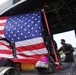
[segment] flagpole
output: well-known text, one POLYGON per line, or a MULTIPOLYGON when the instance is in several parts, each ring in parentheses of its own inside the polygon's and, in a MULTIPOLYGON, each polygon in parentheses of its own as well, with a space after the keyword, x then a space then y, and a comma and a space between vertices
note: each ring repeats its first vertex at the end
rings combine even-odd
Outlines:
MULTIPOLYGON (((44 9, 43 7, 42 11, 45 21, 48 32, 48 33, 50 37, 51 38, 49 26, 47 19, 46 14, 44 10, 46 6, 46 2, 44 5, 44 9)), ((56 52, 52 39, 50 39, 50 41, 52 45, 52 49, 53 49, 56 61, 58 63, 59 63, 58 57, 56 53, 56 52)), ((59 69, 63 69, 61 68, 63 67, 58 64, 58 67, 59 69)))

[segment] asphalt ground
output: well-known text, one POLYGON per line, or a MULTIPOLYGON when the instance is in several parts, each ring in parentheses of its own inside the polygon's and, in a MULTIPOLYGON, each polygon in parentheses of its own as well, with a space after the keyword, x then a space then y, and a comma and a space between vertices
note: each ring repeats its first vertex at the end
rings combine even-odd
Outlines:
MULTIPOLYGON (((76 75, 76 62, 72 63, 63 63, 62 65, 63 69, 61 70, 56 70, 55 73, 51 74, 43 74, 44 75, 76 75)), ((22 75, 42 75, 42 74, 38 74, 38 72, 36 71, 29 71, 25 72, 22 72, 22 75)))
MULTIPOLYGON (((64 69, 60 70, 58 69, 52 74, 43 74, 44 75, 76 75, 76 55, 74 56, 75 62, 71 63, 72 62, 66 63, 62 63, 62 68, 64 69)), ((35 71, 29 71, 21 72, 21 75, 43 75, 41 74, 38 74, 37 70, 33 70, 35 71)))

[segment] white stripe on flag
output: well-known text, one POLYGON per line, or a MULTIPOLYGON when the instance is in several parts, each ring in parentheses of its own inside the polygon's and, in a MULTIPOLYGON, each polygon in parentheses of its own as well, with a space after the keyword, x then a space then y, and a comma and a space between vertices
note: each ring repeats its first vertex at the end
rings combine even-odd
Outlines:
MULTIPOLYGON (((13 55, 14 54, 1 54, 0 52, 0 57, 9 58, 14 58, 13 55)), ((24 56, 17 55, 18 60, 19 59, 23 59, 22 58, 24 59, 28 57, 22 57, 24 56)))
POLYGON ((26 46, 31 45, 42 43, 43 43, 43 38, 42 37, 38 37, 38 38, 31 39, 22 41, 16 42, 16 47, 26 46))
MULTIPOLYGON (((14 58, 12 54, 1 54, 0 52, 0 57, 9 58, 14 58)), ((35 59, 36 58, 30 57, 25 57, 18 55, 17 54, 17 59, 29 59, 27 58, 31 59, 35 59)))
POLYGON ((4 26, 0 26, 0 30, 4 30, 4 26))
POLYGON ((4 34, 0 34, 0 37, 5 38, 5 35, 4 34))
MULTIPOLYGON (((42 43, 44 42, 42 37, 40 37, 36 38, 27 40, 19 41, 20 42, 15 42, 17 48, 18 47, 25 46, 37 44, 42 43)), ((9 45, 10 44, 5 41, 4 42, 2 41, 5 45, 9 45)), ((4 35, 0 35, 0 36, 4 36, 5 37, 4 35)))
POLYGON ((0 57, 9 58, 13 58, 13 55, 11 54, 0 54, 0 57))
POLYGON ((27 58, 19 55, 18 55, 17 54, 17 58, 20 59, 24 59, 27 58))
POLYGON ((45 49, 47 48, 42 48, 42 49, 30 51, 31 50, 20 52, 17 51, 17 54, 24 54, 28 56, 32 55, 41 54, 45 54, 49 52, 45 49))
POLYGON ((0 49, 3 50, 9 50, 9 48, 3 45, 0 45, 0 49))
POLYGON ((0 23, 4 23, 8 20, 6 19, 4 20, 0 20, 0 23))
POLYGON ((8 42, 6 41, 2 41, 4 40, 0 41, 5 45, 10 46, 8 42))

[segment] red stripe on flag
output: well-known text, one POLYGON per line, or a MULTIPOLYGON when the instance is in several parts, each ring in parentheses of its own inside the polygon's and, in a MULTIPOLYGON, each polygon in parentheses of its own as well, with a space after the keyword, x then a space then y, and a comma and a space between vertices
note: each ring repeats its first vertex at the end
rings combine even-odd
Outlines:
POLYGON ((12 58, 13 62, 20 62, 24 63, 22 62, 30 63, 34 63, 34 64, 39 60, 37 59, 31 59, 27 58, 26 60, 26 58, 22 59, 15 59, 17 58, 13 59, 12 58))
POLYGON ((12 54, 12 51, 8 50, 1 50, 0 48, 0 53, 3 54, 12 54))
POLYGON ((4 23, 0 23, 0 26, 4 26, 6 24, 4 23))
POLYGON ((0 20, 4 20, 9 18, 6 16, 4 17, 0 17, 0 20))
POLYGON ((36 50, 40 49, 45 48, 45 44, 43 43, 39 43, 41 44, 38 44, 26 46, 17 47, 16 50, 20 51, 19 52, 25 51, 28 50, 26 51, 31 50, 36 50))
POLYGON ((0 30, 0 34, 4 34, 4 30, 0 30))
POLYGON ((11 46, 9 45, 7 45, 2 42, 0 42, 0 46, 1 45, 8 47, 10 50, 11 48, 11 46))
MULTIPOLYGON (((32 58, 40 59, 41 57, 42 56, 46 54, 37 54, 28 56, 24 54, 17 54, 24 57, 34 57, 32 58)), ((47 52, 46 55, 48 54, 47 52)))

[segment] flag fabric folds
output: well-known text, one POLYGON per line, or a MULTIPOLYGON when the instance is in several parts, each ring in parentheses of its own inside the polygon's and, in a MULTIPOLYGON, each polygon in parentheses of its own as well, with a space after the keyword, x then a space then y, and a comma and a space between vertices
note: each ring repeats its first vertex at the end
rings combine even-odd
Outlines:
POLYGON ((38 12, 31 13, 20 15, 11 16, 5 17, 0 17, 0 38, 5 38, 12 42, 13 41, 15 42, 16 46, 16 51, 18 59, 14 59, 13 54, 12 56, 12 51, 10 46, 6 41, 2 41, 1 39, 0 44, 0 57, 9 58, 11 58, 13 61, 18 62, 35 62, 39 59, 41 55, 45 54, 49 53, 48 52, 44 43, 42 35, 42 24, 41 17, 42 19, 41 14, 41 12, 40 11, 38 12))

